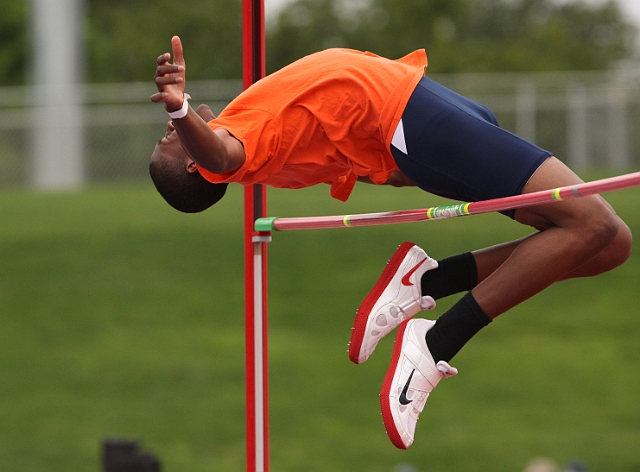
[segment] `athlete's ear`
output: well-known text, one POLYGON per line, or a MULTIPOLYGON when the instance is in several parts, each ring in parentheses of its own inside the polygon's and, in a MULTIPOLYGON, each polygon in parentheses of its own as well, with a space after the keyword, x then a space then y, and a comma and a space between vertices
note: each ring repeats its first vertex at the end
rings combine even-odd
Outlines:
POLYGON ((216 118, 209 106, 205 104, 202 104, 197 107, 196 112, 204 121, 208 122, 216 118))
POLYGON ((196 163, 192 160, 188 160, 190 161, 187 163, 186 169, 189 174, 197 173, 198 171, 196 163))

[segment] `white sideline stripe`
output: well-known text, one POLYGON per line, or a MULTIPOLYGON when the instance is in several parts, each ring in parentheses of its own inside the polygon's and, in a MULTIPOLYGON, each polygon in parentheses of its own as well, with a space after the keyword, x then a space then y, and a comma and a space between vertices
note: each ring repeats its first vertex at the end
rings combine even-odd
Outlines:
POLYGON ((263 312, 262 273, 262 243, 254 243, 254 353, 254 381, 255 421, 254 425, 255 429, 255 446, 256 472, 265 472, 264 427, 264 387, 263 332, 264 330, 262 312, 263 312))
POLYGON ((402 152, 406 155, 408 154, 406 144, 404 133, 402 118, 398 124, 395 131, 391 141, 391 145, 392 145, 397 149, 402 152))

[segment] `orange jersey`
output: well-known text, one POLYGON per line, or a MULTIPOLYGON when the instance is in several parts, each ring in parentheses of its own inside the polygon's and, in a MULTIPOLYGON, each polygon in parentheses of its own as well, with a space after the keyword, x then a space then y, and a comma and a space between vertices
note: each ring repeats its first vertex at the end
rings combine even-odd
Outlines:
POLYGON ((330 49, 303 58, 255 83, 236 98, 208 125, 213 129, 224 128, 243 144, 247 160, 240 169, 224 174, 214 174, 199 167, 201 174, 212 183, 233 182, 244 184, 261 183, 282 188, 301 188, 323 183, 331 184, 331 196, 343 201, 347 200, 359 176, 368 176, 375 183, 383 183, 397 167, 390 151, 392 136, 410 97, 425 70, 427 60, 425 50, 418 50, 398 60, 390 60, 374 54, 345 49, 330 49))

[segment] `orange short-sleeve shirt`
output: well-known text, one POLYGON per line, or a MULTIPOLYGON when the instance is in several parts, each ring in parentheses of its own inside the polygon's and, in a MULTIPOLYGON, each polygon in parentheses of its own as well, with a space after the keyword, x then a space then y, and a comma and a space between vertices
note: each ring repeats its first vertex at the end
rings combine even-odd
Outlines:
POLYGON ((427 62, 425 50, 418 50, 398 60, 390 60, 374 54, 345 49, 329 49, 303 58, 255 83, 236 98, 208 125, 213 129, 224 128, 242 143, 247 158, 242 167, 226 174, 214 174, 200 168, 202 175, 212 183, 233 182, 244 184, 262 183, 280 188, 300 188, 322 183, 331 184, 331 196, 343 201, 347 200, 359 176, 369 176, 374 183, 383 183, 397 167, 389 149, 392 136, 411 94, 424 73, 427 62))

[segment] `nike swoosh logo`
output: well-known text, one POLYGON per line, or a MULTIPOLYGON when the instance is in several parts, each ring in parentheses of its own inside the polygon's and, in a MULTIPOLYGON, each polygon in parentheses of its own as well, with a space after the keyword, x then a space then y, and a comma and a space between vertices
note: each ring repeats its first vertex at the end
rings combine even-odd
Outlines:
POLYGON ((413 274, 427 259, 428 258, 424 258, 424 259, 414 266, 410 271, 405 274, 401 280, 401 283, 406 286, 410 286, 414 285, 409 279, 413 274))
POLYGON ((406 383, 405 384, 403 389, 399 398, 399 403, 402 405, 406 405, 410 404, 413 400, 408 399, 406 395, 407 394, 412 377, 415 371, 415 369, 413 369, 406 383))

